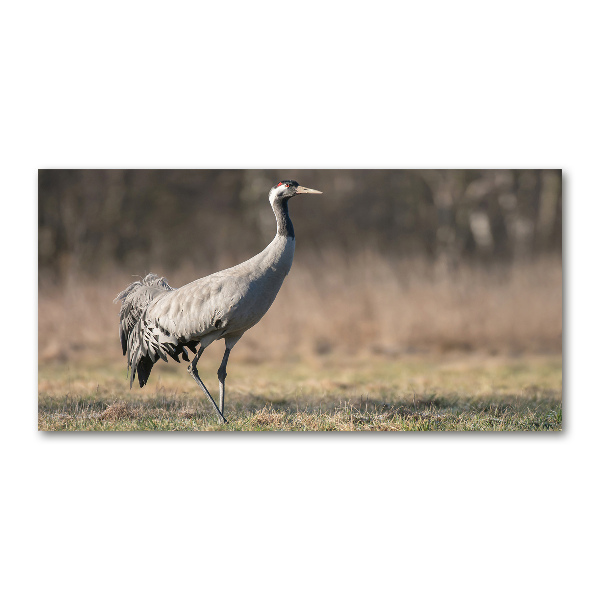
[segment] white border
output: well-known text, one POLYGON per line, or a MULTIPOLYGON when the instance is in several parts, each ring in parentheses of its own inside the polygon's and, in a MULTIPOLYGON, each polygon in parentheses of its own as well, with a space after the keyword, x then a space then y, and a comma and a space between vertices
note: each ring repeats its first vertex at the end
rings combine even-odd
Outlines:
POLYGON ((3 557, 5 597, 93 598, 206 596, 278 598, 387 596, 480 598, 587 597, 596 586, 598 413, 598 300, 594 286, 597 276, 598 178, 597 7, 582 1, 556 7, 543 2, 387 4, 231 2, 224 6, 187 2, 164 4, 109 1, 95 5, 72 2, 15 4, 8 8, 0 42, 5 69, 2 120, 4 234, 1 243, 4 269, 2 359, 5 381, 3 400, 3 557), (206 436, 202 435, 45 435, 35 431, 36 249, 36 169, 52 167, 548 167, 565 169, 565 430, 562 434, 206 436))

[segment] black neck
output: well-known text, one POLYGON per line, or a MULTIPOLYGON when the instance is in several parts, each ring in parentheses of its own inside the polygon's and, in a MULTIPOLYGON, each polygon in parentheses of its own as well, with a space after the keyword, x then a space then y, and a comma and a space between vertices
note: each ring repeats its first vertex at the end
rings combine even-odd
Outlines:
POLYGON ((284 198, 285 199, 276 199, 273 203, 273 210, 275 214, 277 222, 277 234, 286 237, 294 238, 295 237, 293 225, 289 216, 288 199, 284 198))

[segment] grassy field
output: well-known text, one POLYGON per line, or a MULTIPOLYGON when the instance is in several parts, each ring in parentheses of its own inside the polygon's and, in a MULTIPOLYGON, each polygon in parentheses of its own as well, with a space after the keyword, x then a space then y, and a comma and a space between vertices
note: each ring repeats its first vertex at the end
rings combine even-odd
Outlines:
MULTIPOLYGON (((117 332, 119 307, 111 301, 135 277, 116 270, 96 279, 77 274, 61 285, 51 281, 40 282, 38 309, 39 428, 43 430, 479 430, 560 430, 562 425, 562 267, 559 256, 491 268, 464 264, 451 271, 438 270, 432 263, 417 259, 393 260, 366 253, 349 261, 339 254, 328 254, 295 264, 278 297, 264 319, 235 347, 228 367, 226 415, 230 423, 220 426, 215 412, 181 364, 158 362, 146 388, 129 390, 117 332)), ((223 350, 220 342, 209 347, 199 364, 200 375, 214 395, 219 393, 216 374, 223 350)), ((183 269, 168 278, 173 285, 180 285, 206 273, 183 269)))
MULTIPOLYGON (((550 353, 560 354, 562 350, 562 266, 559 259, 541 259, 535 262, 506 267, 487 268, 463 265, 451 272, 437 272, 431 264, 415 259, 392 262, 368 254, 351 263, 336 255, 325 255, 322 262, 316 260, 295 264, 272 307, 259 324, 248 331, 235 349, 236 360, 271 362, 283 356, 302 361, 316 355, 356 356, 362 353, 391 357, 427 352, 443 354, 456 352, 519 355, 550 353)), ((81 274, 60 287, 47 282, 40 284, 38 308, 39 362, 119 361, 118 308, 112 301, 121 290, 137 278, 126 272, 116 272, 95 280, 81 274)), ((171 285, 179 286, 209 273, 191 270, 171 273, 169 269, 155 268, 158 274, 168 273, 171 285)))
MULTIPOLYGON (((125 376, 125 367, 114 362, 98 363, 42 363, 39 369, 38 428, 45 431, 122 431, 145 430, 198 431, 203 430, 278 431, 398 431, 419 430, 488 431, 558 431, 562 429, 562 360, 560 356, 495 357, 475 355, 435 355, 395 357, 345 357, 330 355, 291 362, 278 361, 261 364, 234 360, 232 355, 227 383, 226 425, 219 424, 215 411, 187 373, 184 365, 159 363, 155 369, 147 387, 130 391, 125 376)), ((211 348, 199 364, 201 376, 214 395, 218 394, 216 375, 220 356, 211 348)))

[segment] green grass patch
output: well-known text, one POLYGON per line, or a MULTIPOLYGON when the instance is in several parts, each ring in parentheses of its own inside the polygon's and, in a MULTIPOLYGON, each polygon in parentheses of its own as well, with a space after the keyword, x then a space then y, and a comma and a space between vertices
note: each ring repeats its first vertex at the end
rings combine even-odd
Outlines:
MULTIPOLYGON (((530 357, 508 358, 468 356, 464 357, 349 360, 334 356, 313 362, 286 362, 264 365, 231 362, 227 384, 226 416, 230 422, 221 426, 214 410, 182 366, 158 364, 147 387, 130 391, 121 366, 108 364, 68 364, 40 365, 39 377, 38 428, 45 431, 128 431, 151 430, 186 431, 449 431, 558 431, 562 429, 562 362, 560 357, 530 357)), ((217 395, 216 376, 217 363, 209 360, 201 364, 200 375, 217 395)))

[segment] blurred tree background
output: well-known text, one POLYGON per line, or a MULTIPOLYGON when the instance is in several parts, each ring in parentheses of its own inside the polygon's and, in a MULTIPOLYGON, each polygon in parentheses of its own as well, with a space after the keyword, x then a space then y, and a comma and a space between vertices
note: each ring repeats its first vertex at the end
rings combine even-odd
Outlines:
POLYGON ((549 253, 560 256, 562 244, 562 179, 560 170, 318 170, 39 170, 39 275, 63 282, 70 276, 99 275, 117 267, 136 273, 176 268, 184 264, 210 271, 242 260, 261 250, 275 233, 275 224, 267 198, 270 187, 285 177, 323 191, 323 196, 293 199, 290 207, 300 247, 317 253, 335 251, 349 258, 368 249, 385 257, 423 257, 448 270, 466 261, 486 264, 527 260, 549 253))
POLYGON ((108 360, 122 365, 117 333, 118 308, 111 300, 137 276, 153 272, 164 276, 175 287, 238 263, 261 251, 272 240, 277 227, 268 199, 269 189, 281 179, 294 179, 306 186, 324 191, 322 196, 298 196, 289 205, 297 237, 295 264, 274 305, 259 326, 249 331, 235 353, 239 359, 311 360, 312 356, 337 353, 341 360, 354 354, 394 356, 413 352, 556 353, 562 350, 562 175, 560 170, 39 170, 39 360, 44 361, 108 360))

